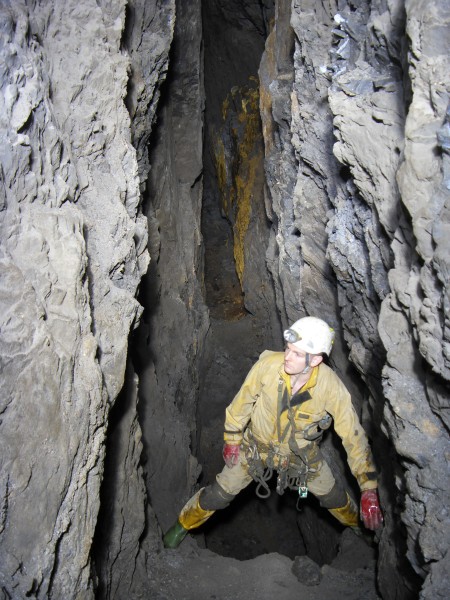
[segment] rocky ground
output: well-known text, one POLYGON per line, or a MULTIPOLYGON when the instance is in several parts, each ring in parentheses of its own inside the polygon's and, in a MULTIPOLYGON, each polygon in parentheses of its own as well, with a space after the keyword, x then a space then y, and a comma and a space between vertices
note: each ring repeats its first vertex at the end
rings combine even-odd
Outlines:
POLYGON ((178 550, 165 550, 151 556, 147 564, 147 571, 151 573, 148 585, 148 595, 142 596, 154 600, 270 600, 292 600, 297 597, 306 600, 374 600, 379 598, 375 584, 375 550, 348 530, 342 535, 339 553, 332 563, 321 567, 306 556, 300 556, 292 560, 281 554, 276 553, 264 554, 250 560, 243 561, 219 555, 207 549, 200 548, 193 536, 186 539, 178 550))

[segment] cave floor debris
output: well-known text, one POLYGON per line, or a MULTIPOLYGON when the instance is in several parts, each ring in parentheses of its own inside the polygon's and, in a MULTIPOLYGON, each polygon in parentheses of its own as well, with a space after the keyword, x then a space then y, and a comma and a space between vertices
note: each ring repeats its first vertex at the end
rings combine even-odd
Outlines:
POLYGON ((299 581, 302 572, 310 572, 304 562, 296 565, 296 561, 277 553, 264 554, 250 560, 243 561, 218 555, 207 549, 200 548, 193 537, 189 536, 177 550, 163 550, 148 557, 147 568, 149 578, 146 598, 153 600, 314 600, 379 600, 375 583, 375 550, 353 534, 349 529, 343 533, 340 553, 331 564, 320 567, 308 559, 311 566, 316 569, 318 576, 303 582, 299 581))

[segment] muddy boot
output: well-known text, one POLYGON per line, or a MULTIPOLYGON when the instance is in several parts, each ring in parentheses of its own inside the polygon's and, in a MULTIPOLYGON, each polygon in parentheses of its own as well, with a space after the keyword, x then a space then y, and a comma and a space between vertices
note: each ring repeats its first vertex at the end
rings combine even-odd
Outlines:
POLYGON ((347 502, 344 506, 337 508, 328 508, 329 512, 342 524, 346 526, 353 528, 359 528, 359 511, 357 506, 353 499, 347 494, 347 502))
POLYGON ((189 531, 183 527, 178 520, 172 526, 166 533, 163 537, 164 548, 176 549, 183 540, 189 531))
POLYGON ((200 496, 204 488, 202 488, 186 503, 181 512, 176 523, 167 531, 163 538, 164 546, 167 548, 177 548, 184 538, 189 530, 196 528, 203 524, 215 511, 213 510, 206 510, 201 507, 199 501, 200 496))

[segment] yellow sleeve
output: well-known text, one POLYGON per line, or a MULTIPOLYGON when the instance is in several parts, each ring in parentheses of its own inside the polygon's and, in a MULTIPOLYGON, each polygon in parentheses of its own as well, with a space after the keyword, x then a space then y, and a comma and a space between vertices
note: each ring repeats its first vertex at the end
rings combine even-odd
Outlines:
POLYGON ((261 385, 260 373, 261 369, 261 359, 257 361, 248 374, 243 384, 231 403, 225 410, 224 440, 230 443, 241 444, 244 430, 250 419, 254 404, 259 396, 261 385))
POLYGON ((330 405, 328 410, 333 417, 335 430, 342 440, 343 445, 346 451, 349 466, 358 483, 361 491, 377 488, 377 474, 367 436, 360 422, 352 403, 350 394, 340 380, 336 376, 336 384, 334 392, 330 394, 330 405))

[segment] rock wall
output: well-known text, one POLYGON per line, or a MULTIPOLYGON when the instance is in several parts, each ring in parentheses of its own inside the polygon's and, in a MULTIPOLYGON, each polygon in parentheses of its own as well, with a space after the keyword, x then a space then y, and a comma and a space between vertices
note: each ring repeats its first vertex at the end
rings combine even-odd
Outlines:
POLYGON ((352 392, 373 443, 375 457, 381 469, 381 495, 387 521, 380 545, 379 585, 384 598, 414 597, 425 577, 421 598, 444 597, 448 582, 448 567, 445 559, 449 524, 445 498, 449 485, 445 447, 448 443, 448 424, 444 409, 448 401, 448 359, 447 292, 448 242, 442 233, 447 229, 448 179, 448 82, 442 69, 448 47, 448 10, 443 2, 366 2, 292 2, 290 12, 282 1, 277 3, 275 26, 269 37, 260 70, 261 96, 269 202, 273 207, 272 242, 268 249, 268 261, 272 268, 280 314, 289 321, 306 312, 327 318, 339 332, 332 360, 352 392), (293 29, 296 49, 291 55, 285 50, 293 29), (356 371, 351 375, 347 355, 356 371), (402 559, 406 549, 408 564, 402 559))
MULTIPOLYGON (((1 337, 0 506, 0 594, 2 598, 92 598, 94 593, 90 553, 98 516, 108 414, 124 382, 129 331, 142 311, 134 295, 150 260, 147 248, 147 223, 140 210, 139 156, 144 171, 145 161, 132 145, 130 119, 125 103, 131 61, 120 45, 126 16, 125 1, 97 2, 88 0, 48 3, 18 1, 1 3, 1 149, 2 179, 0 207, 1 247, 1 337)), ((164 71, 173 23, 171 3, 154 2, 153 13, 167 5, 166 21, 156 22, 153 40, 159 40, 160 54, 147 62, 146 107, 151 118, 155 88, 164 71)), ((151 12, 150 3, 132 3, 127 10, 151 12)), ((130 488, 139 487, 139 472, 129 473, 130 488)), ((135 141, 141 135, 136 126, 135 141)))
POLYGON ((406 33, 410 42, 408 50, 408 73, 411 89, 411 96, 405 123, 404 151, 397 177, 404 213, 393 236, 394 267, 389 272, 390 293, 383 302, 378 328, 388 355, 382 376, 385 396, 384 416, 389 434, 394 443, 403 471, 403 478, 398 482, 401 501, 397 506, 407 531, 407 556, 415 571, 426 579, 419 597, 426 599, 447 597, 450 584, 450 571, 448 557, 448 541, 450 537, 448 456, 449 346, 449 284, 448 273, 450 242, 445 233, 449 228, 450 186, 448 176, 448 160, 450 83, 446 64, 450 47, 450 8, 446 2, 427 3, 412 1, 406 3, 406 33))
POLYGON ((170 73, 162 94, 155 131, 150 141, 150 172, 145 198, 145 209, 149 223, 150 251, 154 260, 142 285, 140 299, 146 308, 141 325, 133 340, 136 350, 135 363, 141 379, 139 412, 145 441, 143 460, 150 501, 163 530, 169 529, 183 503, 191 494, 200 472, 200 466, 193 455, 196 433, 196 402, 198 394, 198 364, 209 323, 208 313, 204 301, 203 278, 203 257, 201 227, 203 127, 204 92, 203 88, 201 3, 197 2, 176 2, 176 25, 170 57, 170 73))
POLYGON ((205 91, 206 95, 205 118, 205 187, 213 202, 220 206, 221 215, 228 223, 232 233, 233 267, 236 271, 245 309, 265 322, 267 330, 267 343, 280 337, 280 326, 275 304, 273 287, 265 260, 265 249, 268 242, 268 219, 264 198, 265 178, 263 160, 264 149, 259 108, 259 84, 257 74, 269 23, 273 16, 273 2, 256 0, 236 1, 210 0, 203 5, 205 50, 205 91))

